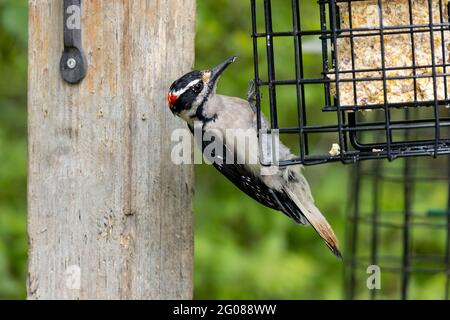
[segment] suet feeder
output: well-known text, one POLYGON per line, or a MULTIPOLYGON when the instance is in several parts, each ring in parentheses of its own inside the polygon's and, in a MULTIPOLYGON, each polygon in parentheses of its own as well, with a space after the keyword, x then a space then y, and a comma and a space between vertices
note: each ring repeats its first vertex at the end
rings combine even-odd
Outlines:
POLYGON ((269 119, 269 131, 277 130, 280 135, 294 135, 298 141, 299 157, 280 162, 280 165, 303 164, 307 165, 338 161, 345 163, 354 163, 360 160, 385 158, 392 160, 400 157, 423 156, 436 156, 450 153, 449 115, 450 97, 448 76, 450 68, 450 38, 449 1, 441 0, 318 0, 315 12, 304 11, 300 0, 277 2, 269 0, 251 0, 254 63, 255 103, 260 118, 264 110, 269 119), (290 89, 292 105, 297 115, 297 125, 284 126, 279 120, 290 106, 280 105, 277 95, 279 91, 290 89), (309 54, 306 50, 312 39, 317 40, 319 54, 313 63, 321 66, 316 73, 308 72, 307 67, 313 60, 304 58, 309 54), (284 5, 288 6, 291 16, 280 24, 274 20, 274 12, 284 5), (279 39, 291 40, 292 61, 286 61, 286 54, 280 54, 279 39), (330 153, 311 148, 310 140, 330 142, 327 149, 333 144, 330 153), (323 92, 321 104, 309 101, 310 92, 319 86, 323 92), (292 77, 279 77, 280 65, 293 64, 292 77), (317 123, 317 108, 328 118, 333 114, 333 122, 317 123), (416 117, 404 117, 411 108, 417 109, 416 117), (363 132, 374 132, 369 141, 363 138, 363 132), (310 17, 315 15, 317 26, 311 28, 310 17), (409 132, 409 140, 403 138, 409 132))

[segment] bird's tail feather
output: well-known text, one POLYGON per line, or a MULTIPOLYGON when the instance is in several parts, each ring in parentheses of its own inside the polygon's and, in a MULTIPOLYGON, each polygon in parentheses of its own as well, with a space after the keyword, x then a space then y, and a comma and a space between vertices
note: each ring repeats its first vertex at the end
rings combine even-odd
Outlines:
POLYGON ((307 199, 307 201, 300 201, 296 193, 292 191, 288 186, 284 188, 285 191, 298 207, 308 221, 325 242, 326 244, 333 253, 333 254, 339 258, 343 258, 339 249, 339 244, 338 240, 333 231, 331 227, 325 218, 314 204, 311 199, 307 199))

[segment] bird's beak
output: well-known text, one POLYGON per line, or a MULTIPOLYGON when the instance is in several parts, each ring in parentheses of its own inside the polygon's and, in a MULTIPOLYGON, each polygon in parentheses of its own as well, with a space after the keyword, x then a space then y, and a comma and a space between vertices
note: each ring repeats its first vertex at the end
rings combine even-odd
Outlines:
POLYGON ((210 81, 209 83, 211 84, 215 84, 220 76, 227 67, 234 62, 237 58, 236 56, 232 56, 222 63, 211 70, 210 81))

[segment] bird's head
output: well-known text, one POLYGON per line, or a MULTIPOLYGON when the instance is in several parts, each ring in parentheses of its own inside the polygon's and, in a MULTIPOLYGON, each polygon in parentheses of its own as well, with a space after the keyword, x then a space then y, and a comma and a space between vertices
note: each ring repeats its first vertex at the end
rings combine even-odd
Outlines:
POLYGON ((236 60, 235 55, 214 68, 209 70, 199 71, 193 71, 186 74, 177 80, 171 85, 167 97, 168 105, 173 114, 174 114, 189 122, 196 117, 199 108, 204 105, 207 100, 213 95, 214 95, 219 77, 228 66, 236 60))

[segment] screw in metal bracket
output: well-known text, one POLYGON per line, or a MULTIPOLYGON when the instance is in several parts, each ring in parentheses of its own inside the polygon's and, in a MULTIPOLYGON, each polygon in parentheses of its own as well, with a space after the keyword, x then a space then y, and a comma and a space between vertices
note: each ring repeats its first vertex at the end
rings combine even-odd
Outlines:
POLYGON ((67 61, 67 67, 70 69, 74 69, 76 67, 77 63, 75 59, 73 58, 69 58, 67 61))

